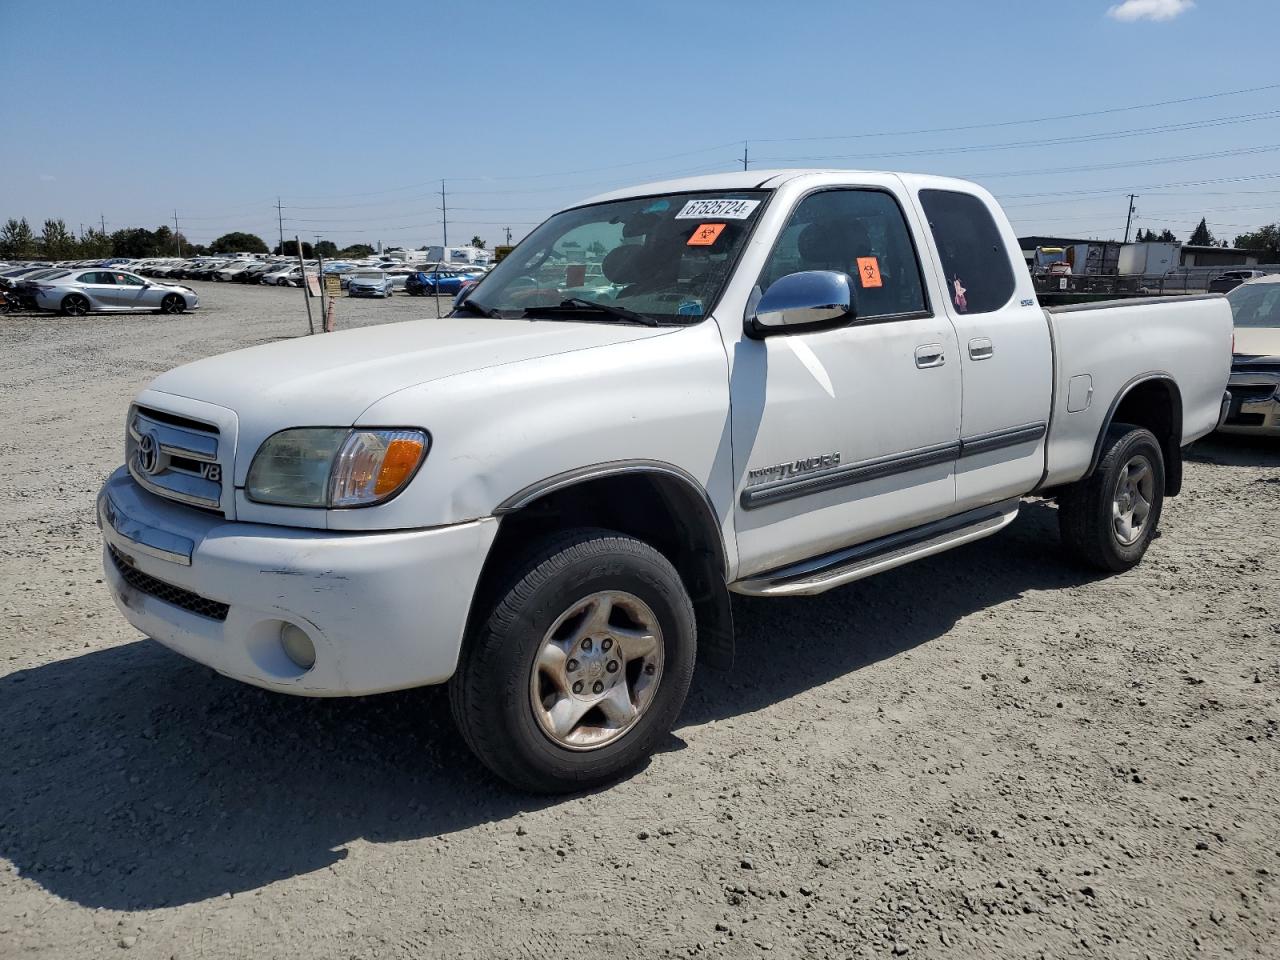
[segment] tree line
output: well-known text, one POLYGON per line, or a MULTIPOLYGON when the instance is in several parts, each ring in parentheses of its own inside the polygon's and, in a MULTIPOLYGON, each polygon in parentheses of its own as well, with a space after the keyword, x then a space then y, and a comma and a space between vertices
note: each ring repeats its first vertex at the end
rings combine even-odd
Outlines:
MULTIPOLYGON (((1231 246, 1240 249, 1259 252, 1261 263, 1280 263, 1280 223, 1276 223, 1236 236, 1231 246)), ((1186 241, 1187 245, 1229 247, 1228 242, 1224 239, 1219 241, 1208 227, 1206 218, 1203 217, 1186 241)), ((1158 234, 1152 230, 1139 228, 1135 236, 1135 242, 1179 242, 1177 237, 1168 227, 1158 234)))
MULTIPOLYGON (((289 241, 269 251, 267 244, 257 234, 235 231, 222 235, 207 245, 192 243, 182 234, 163 224, 154 230, 138 227, 126 228, 107 233, 93 227, 77 237, 60 218, 46 220, 39 235, 34 232, 26 218, 9 218, 0 229, 0 260, 73 260, 124 257, 133 259, 239 253, 274 253, 278 255, 297 255, 296 243, 289 241)), ((375 248, 366 244, 357 244, 341 249, 328 240, 313 244, 303 241, 301 254, 308 259, 318 256, 333 258, 341 256, 355 259, 372 255, 375 248)))

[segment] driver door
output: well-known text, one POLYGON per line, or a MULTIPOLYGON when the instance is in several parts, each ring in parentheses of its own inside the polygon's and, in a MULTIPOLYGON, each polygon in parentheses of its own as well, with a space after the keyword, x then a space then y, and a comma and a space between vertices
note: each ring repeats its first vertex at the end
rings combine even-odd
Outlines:
POLYGON ((961 391, 958 341, 950 320, 932 307, 916 250, 922 246, 908 200, 897 187, 841 188, 813 191, 798 201, 758 279, 758 291, 790 273, 811 270, 840 270, 852 276, 856 320, 834 329, 783 333, 737 342, 730 387, 734 422, 735 509, 740 577, 762 572, 943 517, 954 511, 956 458, 959 450, 961 391))
POLYGON ((142 279, 127 273, 116 272, 112 275, 116 285, 115 292, 116 305, 121 308, 134 310, 153 309, 159 306, 159 300, 142 279), (148 302, 155 299, 155 303, 148 302))

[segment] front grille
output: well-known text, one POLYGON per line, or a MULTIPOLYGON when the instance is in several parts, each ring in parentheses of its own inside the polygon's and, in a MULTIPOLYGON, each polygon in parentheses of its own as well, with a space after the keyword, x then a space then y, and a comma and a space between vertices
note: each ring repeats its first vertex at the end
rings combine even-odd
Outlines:
POLYGON ((1238 384, 1231 384, 1228 388, 1232 396, 1232 400, 1247 403, 1270 399, 1277 390, 1276 384, 1248 384, 1244 385, 1238 384))
POLYGON ((203 597, 197 594, 153 577, 139 570, 113 547, 109 547, 109 553, 118 572, 127 584, 138 591, 197 615, 220 622, 225 621, 229 610, 229 605, 203 597))
POLYGON ((220 511, 222 504, 222 463, 220 459, 220 435, 217 426, 136 405, 129 413, 126 443, 126 462, 131 475, 140 486, 157 495, 205 510, 220 511))
POLYGON ((1248 360, 1237 357, 1233 363, 1232 368, 1232 374, 1256 374, 1260 373, 1275 374, 1280 373, 1280 362, 1260 358, 1256 360, 1248 360))
POLYGON ((1228 416, 1225 422, 1227 426, 1263 426, 1265 423, 1265 416, 1257 413, 1237 413, 1228 416))

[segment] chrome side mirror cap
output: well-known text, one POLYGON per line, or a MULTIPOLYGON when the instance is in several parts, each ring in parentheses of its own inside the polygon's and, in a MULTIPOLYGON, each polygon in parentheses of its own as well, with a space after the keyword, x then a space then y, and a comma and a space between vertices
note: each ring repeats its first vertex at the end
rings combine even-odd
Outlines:
POLYGON ((856 318, 850 275, 836 271, 804 271, 787 275, 775 281, 761 297, 747 323, 748 333, 756 338, 778 333, 799 332, 841 325, 856 318))

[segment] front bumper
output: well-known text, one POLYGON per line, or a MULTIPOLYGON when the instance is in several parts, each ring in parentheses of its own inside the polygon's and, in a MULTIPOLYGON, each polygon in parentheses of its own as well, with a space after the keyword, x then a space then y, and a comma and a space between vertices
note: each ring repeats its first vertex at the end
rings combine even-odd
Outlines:
POLYGON ((98 519, 104 535, 104 576, 119 610, 137 629, 179 653, 235 679, 280 692, 309 696, 342 696, 374 693, 444 682, 454 673, 476 584, 499 523, 494 517, 434 529, 358 534, 230 522, 217 515, 175 504, 143 491, 122 467, 108 479, 98 496, 98 519), (285 623, 305 630, 317 650, 314 667, 303 671, 284 653, 279 633, 285 623))

